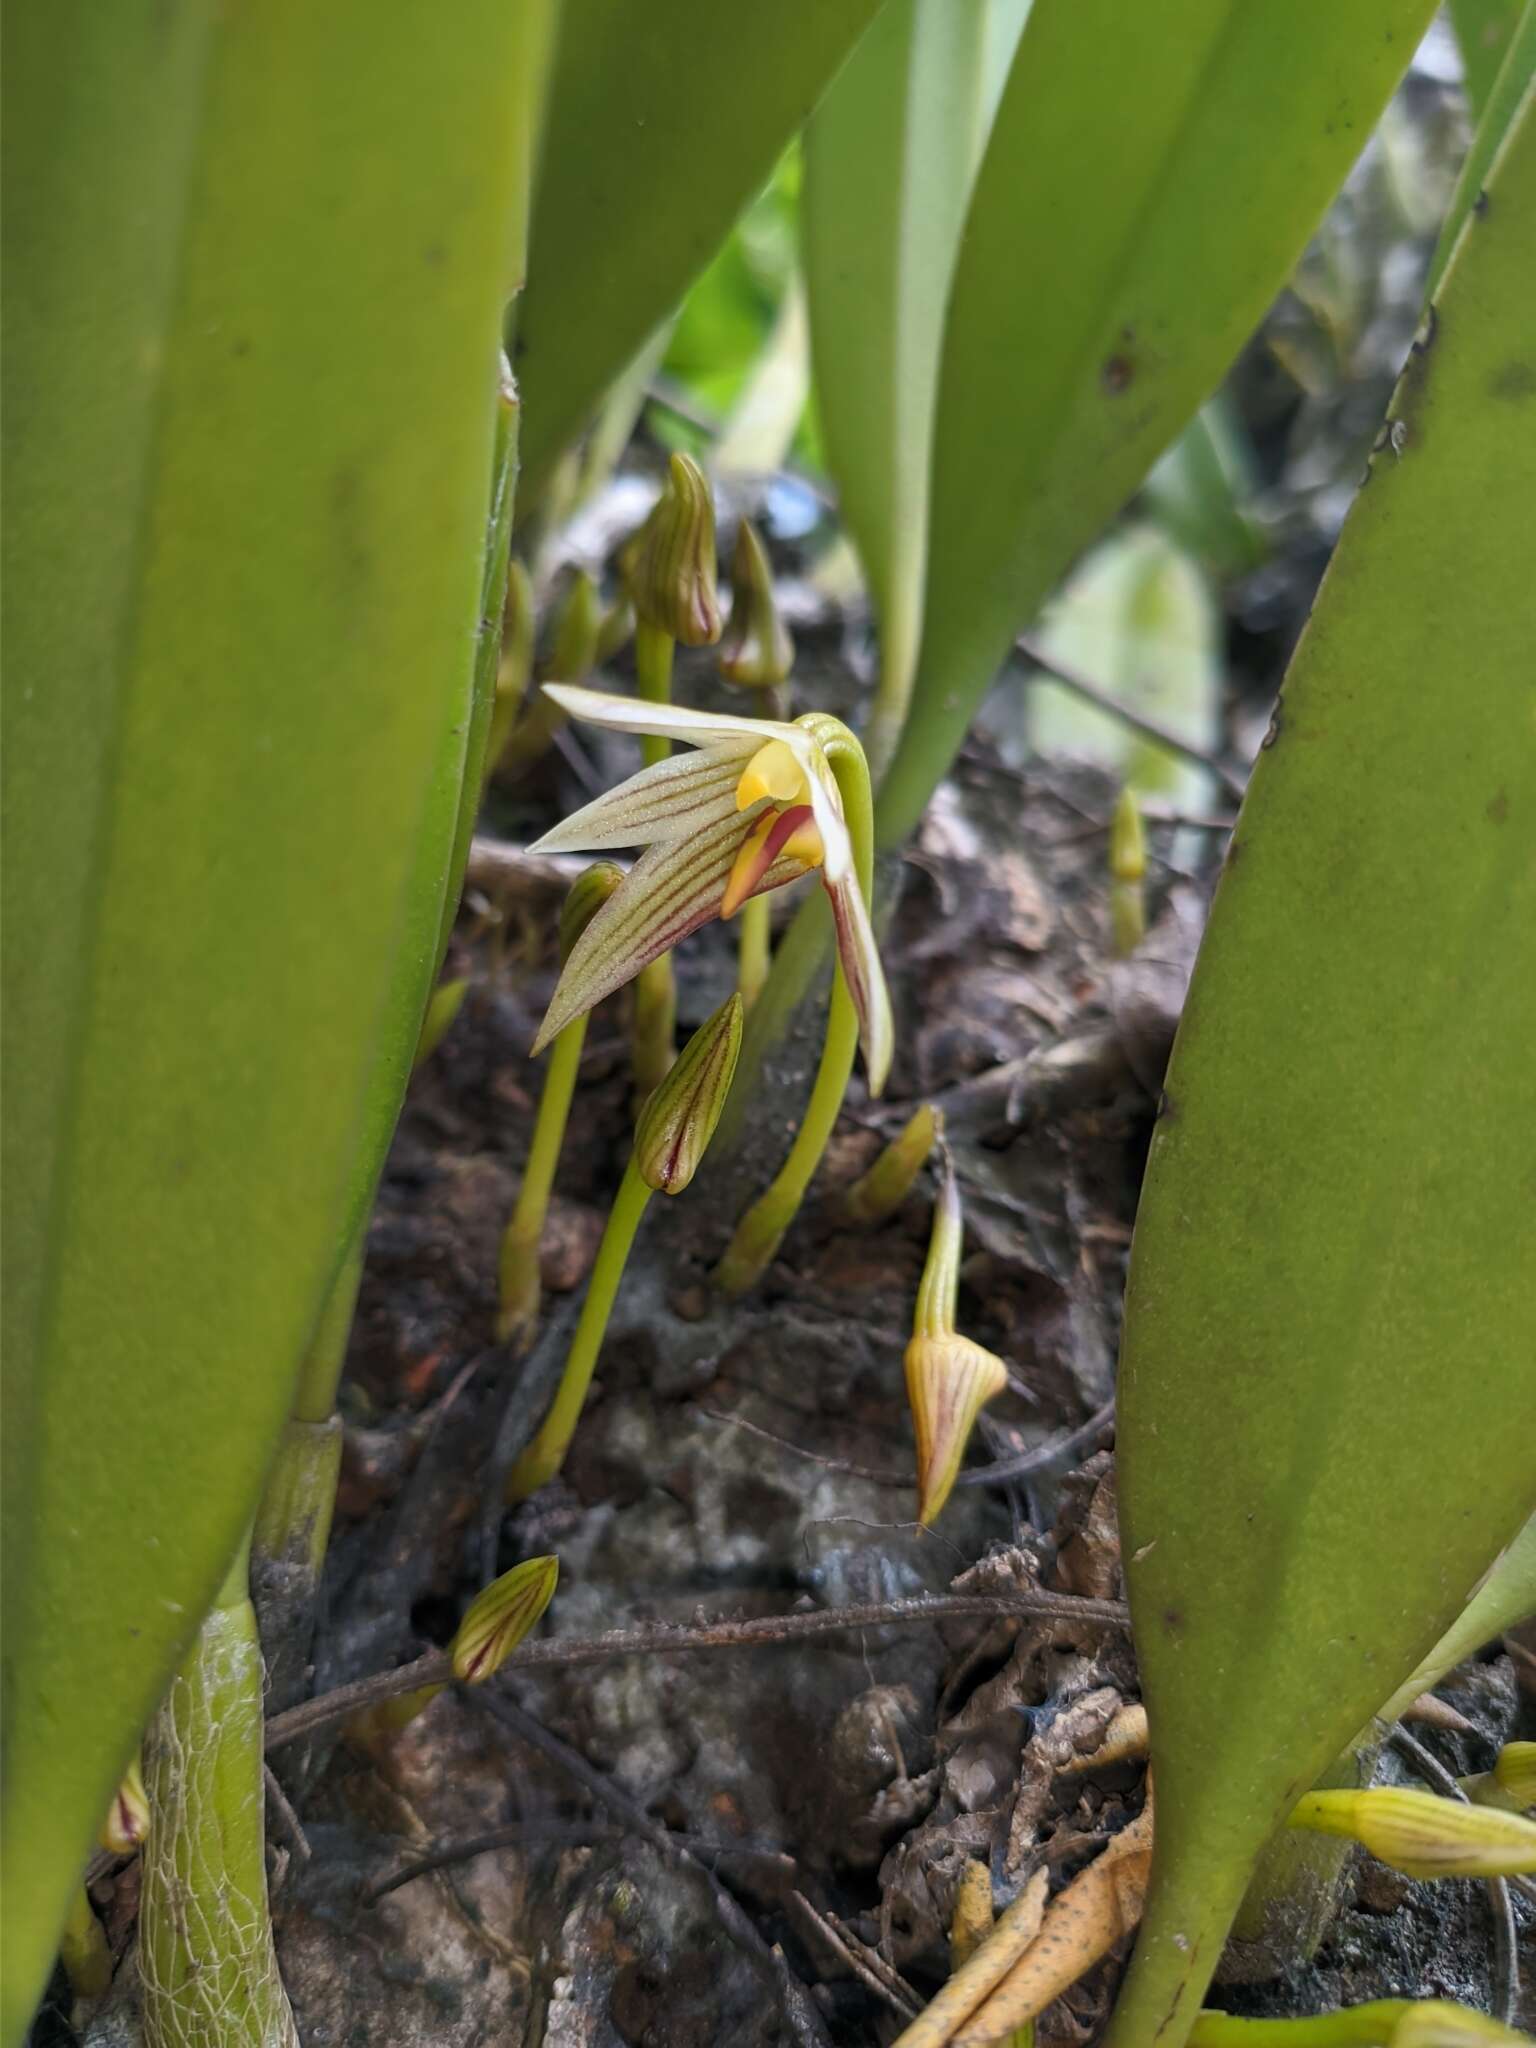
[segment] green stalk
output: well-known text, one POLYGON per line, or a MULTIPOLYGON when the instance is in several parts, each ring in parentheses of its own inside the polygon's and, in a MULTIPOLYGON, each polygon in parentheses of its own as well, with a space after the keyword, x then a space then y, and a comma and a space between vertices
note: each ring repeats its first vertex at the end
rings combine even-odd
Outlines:
POLYGON ((628 1256, 652 1191, 643 1178, 632 1155, 610 1212, 560 1386, 540 1428, 509 1474, 506 1493, 509 1503, 525 1500, 560 1471, 587 1394, 628 1256))
POLYGON ((144 1851, 138 1940, 146 2048, 298 2048, 298 2037, 277 1966, 268 1908, 263 1820, 262 1659, 254 1612, 247 1591, 247 1547, 244 1543, 146 1735, 143 1769, 152 1818, 144 1851))
MULTIPOLYGON (((728 1295, 743 1292, 761 1277, 798 1210, 828 1143, 844 1098, 858 1047, 858 1019, 840 965, 834 979, 821 1060, 810 1100, 790 1154, 776 1179, 744 1216, 713 1276, 715 1284, 728 1295)), ((873 800, 866 757, 850 735, 841 739, 834 734, 826 743, 826 753, 836 777, 854 853, 858 882, 868 901, 873 879, 874 831, 873 800)))
POLYGON ((740 909, 738 924, 738 986, 746 1008, 749 1012, 765 984, 771 963, 771 929, 770 908, 767 895, 750 898, 740 909))
POLYGON ((569 1024, 554 1038, 519 1195, 502 1239, 499 1264, 499 1304, 496 1331, 498 1342, 514 1342, 519 1353, 528 1349, 537 1325, 541 1294, 539 1254, 548 1207, 589 1021, 585 1014, 569 1024))
MULTIPOLYGON (((633 1066, 636 1095, 642 1102, 659 1084, 671 1066, 675 1051, 676 990, 671 956, 665 954, 641 970, 634 980, 633 1066)), ((674 640, 668 632, 641 618, 636 622, 635 653, 638 694, 646 701, 662 705, 670 704, 674 640)), ((641 743, 644 766, 651 767, 668 758, 672 745, 664 736, 642 735, 641 743)))
POLYGON ((1377 2001, 1325 2014, 1291 2019, 1256 2019, 1207 2010, 1200 2014, 1189 2037, 1190 2048, 1378 2048, 1391 2039, 1394 2028, 1410 2008, 1410 2001, 1394 1999, 1377 2001))

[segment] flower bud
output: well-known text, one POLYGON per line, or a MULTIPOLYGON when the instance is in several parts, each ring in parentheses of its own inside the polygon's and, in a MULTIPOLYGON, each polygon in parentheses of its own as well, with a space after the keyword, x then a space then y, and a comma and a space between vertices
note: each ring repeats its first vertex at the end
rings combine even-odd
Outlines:
POLYGON ((730 681, 748 687, 773 687, 787 679, 794 659, 793 641, 780 616, 775 600, 771 568, 761 541, 752 523, 743 517, 738 525, 732 565, 732 609, 719 652, 720 671, 730 681))
POLYGON ((469 978, 459 978, 440 985, 432 992, 424 1015, 412 1064, 413 1074, 423 1066, 451 1028, 470 986, 469 978))
POLYGON ((454 1676, 463 1683, 481 1683, 493 1675, 541 1618, 556 1588, 559 1574, 558 1559, 552 1555, 531 1559, 502 1575, 479 1593, 465 1613, 449 1649, 454 1676))
POLYGON ((623 880, 623 871, 612 861, 597 861, 583 871, 572 885, 562 906, 559 924, 559 949, 562 966, 593 918, 623 880))
POLYGON ((1501 1747, 1492 1775, 1502 1791, 1511 1798, 1516 1808, 1523 1810, 1536 1807, 1536 1742, 1510 1742, 1501 1747))
POLYGON ((915 1182, 943 1128, 942 1113, 926 1103, 920 1106, 900 1133, 883 1150, 869 1169, 849 1190, 844 1201, 844 1212, 850 1221, 866 1225, 882 1222, 898 1209, 915 1182))
POLYGON ((981 1945, 991 1931, 993 1923, 993 1897, 990 1871, 986 1862, 970 1857, 964 1865, 956 1891, 949 1932, 950 1967, 952 1972, 961 1968, 981 1945))
POLYGON ((686 646, 708 645, 720 639, 721 625, 716 586, 715 523, 710 487, 697 463, 684 453, 672 454, 667 484, 642 529, 633 565, 631 589, 638 618, 686 646))
POLYGON ((1306 1794, 1289 1817, 1289 1826, 1355 1839, 1380 1860, 1414 1878, 1479 1877, 1536 1873, 1536 1822, 1493 1808, 1468 1804, 1415 1788, 1381 1787, 1364 1790, 1328 1790, 1306 1794))
POLYGON ((1114 952, 1123 959, 1132 953, 1146 934, 1146 906, 1145 893, 1146 851, 1142 817, 1129 786, 1122 788, 1112 819, 1109 850, 1111 923, 1114 952))
POLYGON ((142 1846, 149 1832, 150 1812, 139 1761, 137 1756, 129 1765, 100 1828, 98 1839, 102 1848, 116 1855, 130 1855, 142 1846))
POLYGON ((741 1044, 744 1009, 739 993, 735 993, 699 1028, 645 1104, 637 1126, 634 1155, 637 1172, 648 1187, 670 1195, 680 1192, 693 1178, 719 1121, 734 1075, 741 1044))
POLYGON ((578 567, 572 572, 555 611, 550 641, 542 673, 552 680, 578 682, 590 674, 597 661, 603 610, 597 584, 586 570, 578 567))

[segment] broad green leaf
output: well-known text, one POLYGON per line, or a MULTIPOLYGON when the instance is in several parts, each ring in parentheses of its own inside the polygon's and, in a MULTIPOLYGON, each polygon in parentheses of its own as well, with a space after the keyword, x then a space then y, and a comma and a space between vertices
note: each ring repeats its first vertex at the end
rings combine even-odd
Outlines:
POLYGON ((1449 11, 1463 59, 1467 95, 1474 121, 1480 121, 1487 106, 1506 51, 1522 11, 1522 0, 1450 0, 1449 11))
POLYGON ((1162 8, 1126 8, 1115 0, 1036 0, 1019 46, 976 185, 949 300, 935 434, 931 530, 922 642, 911 718, 880 795, 879 840, 887 848, 904 839, 955 751, 1013 636, 1210 393, 1280 287, 1363 143, 1433 10, 1426 0, 1180 0, 1162 8))
POLYGON ((561 451, 585 426, 608 388, 701 271, 877 10, 879 0, 784 0, 777 6, 723 7, 713 0, 564 0, 549 94, 530 233, 528 286, 520 310, 514 364, 524 398, 523 469, 525 490, 536 497, 561 451))
POLYGON ((521 156, 514 61, 524 9, 505 0, 465 0, 449 36, 430 12, 380 14, 360 0, 230 11, 203 0, 170 9, 57 0, 8 22, 5 89, 7 318, 5 590, 6 1080, 4 2039, 20 2038, 71 1886, 115 1779, 236 1548, 335 1259, 369 1074, 385 1059, 407 1066, 425 994, 455 814, 428 791, 445 735, 468 713, 501 315, 521 156), (386 1008, 405 931, 424 933, 417 1001, 386 1008))
POLYGON ((749 377, 710 452, 710 466, 717 477, 768 475, 780 469, 792 444, 806 404, 810 386, 810 361, 804 288, 798 276, 791 276, 773 325, 749 377))
POLYGON ((1459 1615, 1483 1572, 1536 1506, 1529 1418, 1536 1413, 1535 1235, 1530 1148, 1536 1106, 1529 1023, 1536 980, 1536 780, 1531 653, 1536 627, 1528 538, 1536 484, 1536 121, 1526 117, 1490 183, 1491 205, 1463 239, 1440 296, 1433 341, 1411 355, 1390 411, 1394 423, 1346 524, 1252 781, 1182 1019, 1137 1223, 1121 1367, 1121 1527, 1157 1780, 1157 1842, 1147 1914, 1111 2038, 1117 2048, 1177 2048, 1186 2036, 1248 1873, 1268 1834, 1459 1615))
POLYGON ((1432 294, 1444 272, 1457 239, 1478 199, 1490 168, 1521 109, 1531 101, 1536 70, 1536 0, 1527 0, 1504 48, 1503 59, 1490 86, 1488 96, 1454 190, 1431 267, 1427 290, 1432 294))
POLYGON ((917 659, 927 538, 929 470, 944 309, 976 166, 1027 10, 1027 0, 978 0, 957 9, 951 0, 889 0, 807 125, 802 223, 814 360, 827 461, 838 490, 842 518, 861 555, 879 627, 882 669, 875 721, 891 744, 904 714, 917 659))

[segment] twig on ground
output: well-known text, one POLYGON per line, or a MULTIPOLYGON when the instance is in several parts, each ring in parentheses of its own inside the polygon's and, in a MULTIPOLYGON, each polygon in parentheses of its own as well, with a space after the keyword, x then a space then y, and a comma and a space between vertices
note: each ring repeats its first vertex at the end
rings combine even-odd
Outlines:
POLYGON ((300 1820, 285 1791, 270 1765, 263 1765, 266 1796, 282 1832, 302 1862, 309 1862, 312 1857, 312 1850, 300 1820))
POLYGON ((1075 1460, 1081 1452, 1091 1447, 1114 1426, 1115 1402, 1113 1397, 1078 1427, 1065 1435, 1017 1456, 988 1466, 964 1469, 957 1477, 956 1485, 981 1485, 1015 1480, 1075 1460))
POLYGON ((1233 800, 1240 803, 1246 790, 1244 780, 1211 753, 1186 740, 1156 720, 1131 709, 1106 689, 1049 655, 1032 636, 1022 635, 1015 641, 1016 650, 1051 679, 1143 737, 1208 771, 1233 800))
MULTIPOLYGON (((626 1825, 607 1823, 553 1823, 526 1820, 444 1842, 365 1887, 360 1895, 363 1904, 370 1905, 423 1875, 503 1849, 540 1845, 586 1846, 623 1840, 634 1831, 626 1825)), ((783 1851, 746 1843, 719 1843, 692 1834, 672 1832, 672 1839, 699 1859, 728 1857, 774 1864, 787 1875, 795 1871, 794 1859, 783 1851)))
MULTIPOLYGON (((486 1689, 469 1689, 468 1698, 528 1746, 535 1749, 669 1861, 689 1863, 699 1871, 709 1889, 718 1916, 726 1932, 761 1969, 779 1993, 797 1982, 781 1953, 770 1946, 716 1874, 588 1760, 519 1705, 486 1689)), ((813 2005, 781 1997, 784 2011, 805 2048, 830 2048, 829 2039, 813 2005)))
MULTIPOLYGON (((636 1655, 653 1656, 794 1643, 842 1630, 913 1626, 971 1618, 1040 1618, 1121 1629, 1129 1625, 1125 1603, 1036 1589, 1006 1594, 952 1594, 766 1616, 748 1620, 716 1619, 687 1624, 654 1623, 591 1637, 543 1638, 520 1645, 503 1669, 507 1672, 566 1667, 636 1655)), ((452 1674, 447 1652, 433 1651, 407 1664, 336 1689, 275 1716, 267 1723, 265 1741, 268 1751, 350 1717, 354 1713, 430 1684, 447 1684, 452 1674)))
POLYGON ((738 1428, 796 1456, 835 1472, 881 1485, 911 1490, 914 1484, 912 1472, 883 1471, 846 1460, 819 1453, 776 1434, 738 1414, 729 1414, 699 1405, 698 1412, 711 1421, 738 1428))
POLYGON ((882 1973, 873 1967, 861 1943, 856 1948, 831 1916, 821 1914, 802 1892, 796 1890, 791 1893, 792 1900, 815 1931, 833 1952, 873 1994, 906 2021, 913 2020, 921 2008, 916 1996, 894 1972, 889 1973, 896 1981, 888 1983, 882 1973))

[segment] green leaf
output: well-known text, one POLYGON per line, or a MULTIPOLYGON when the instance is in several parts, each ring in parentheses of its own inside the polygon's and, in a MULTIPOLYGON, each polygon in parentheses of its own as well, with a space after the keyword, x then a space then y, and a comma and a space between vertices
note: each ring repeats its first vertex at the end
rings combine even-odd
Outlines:
POLYGON ((838 489, 842 518, 860 553, 880 630, 882 667, 876 719, 892 743, 904 714, 917 659, 928 526, 928 480, 945 302, 974 173, 1027 10, 1027 0, 977 0, 957 10, 951 0, 889 0, 806 127, 802 228, 815 369, 828 465, 838 489))
POLYGON ((1527 0, 1508 40, 1456 185, 1432 262, 1427 290, 1431 295, 1440 281, 1459 235, 1484 186, 1485 179, 1522 107, 1530 103, 1536 66, 1536 0, 1527 0))
POLYGON ((1146 1917, 1111 2039, 1117 2048, 1182 2044, 1252 1864, 1270 1831, 1458 1616, 1485 1568, 1531 1513, 1536 1490, 1528 1422, 1536 1407, 1530 1288, 1536 1257, 1530 1150, 1536 1103, 1529 1023, 1536 968, 1536 758, 1531 725, 1536 603, 1527 545, 1536 483, 1536 124, 1526 117, 1447 276, 1432 343, 1411 355, 1391 408, 1397 431, 1374 457, 1284 686, 1273 740, 1255 770, 1183 1016, 1137 1224, 1121 1368, 1121 1528, 1157 1781, 1157 1845, 1146 1917))
POLYGON ((1534 1515, 1520 1530, 1460 1615, 1430 1652, 1378 1711, 1381 1720, 1392 1721, 1423 1692, 1436 1686, 1444 1676, 1488 1642, 1536 1614, 1536 1519, 1534 1515))
POLYGON ((409 1063, 432 959, 455 806, 428 794, 435 756, 468 712, 501 314, 520 167, 514 60, 525 10, 504 0, 466 0, 448 36, 430 11, 380 15, 362 0, 230 10, 197 0, 165 10, 62 0, 9 23, 5 87, 7 328, 4 775, 7 992, 4 1589, 5 2040, 19 2039, 95 1824, 248 1519, 301 1353, 333 1268, 370 1071, 409 1063), (414 1007, 387 1003, 405 930, 422 934, 414 1007))
POLYGON ((1468 100, 1474 121, 1481 121, 1510 41, 1522 13, 1522 0, 1450 0, 1449 11, 1463 59, 1468 100))
POLYGON ((607 389, 703 269, 877 9, 880 0, 783 0, 781 5, 723 8, 713 0, 564 0, 530 230, 529 279, 520 310, 514 363, 524 398, 523 457, 525 490, 536 497, 561 451, 584 427, 607 389))
POLYGON ((1367 135, 1433 10, 1426 0, 1185 0, 1160 8, 1126 8, 1115 0, 1036 0, 1008 79, 969 211, 946 323, 936 433, 923 639, 911 717, 879 798, 879 841, 888 848, 906 837, 955 751, 1016 630, 1035 612, 1076 554, 1102 529, 1217 383, 1281 286, 1367 135))

